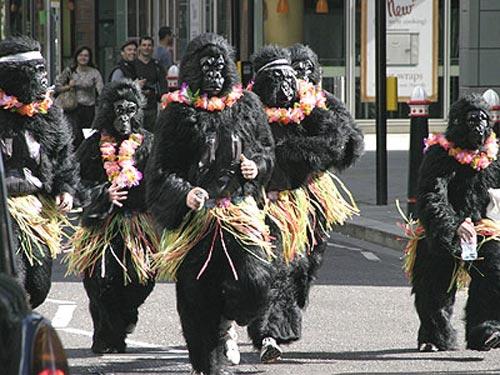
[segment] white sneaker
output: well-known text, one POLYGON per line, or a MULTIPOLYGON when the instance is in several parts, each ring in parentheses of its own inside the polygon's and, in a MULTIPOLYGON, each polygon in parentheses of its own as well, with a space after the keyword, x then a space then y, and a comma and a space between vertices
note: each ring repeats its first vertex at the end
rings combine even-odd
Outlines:
POLYGON ((267 337, 262 340, 262 346, 260 355, 260 359, 262 363, 271 363, 276 361, 280 359, 282 354, 282 350, 281 349, 274 338, 270 337, 267 337))
POLYGON ((237 338, 238 338, 234 322, 233 323, 230 328, 226 333, 225 350, 225 355, 230 365, 238 365, 240 362, 240 354, 239 349, 237 343, 237 338))

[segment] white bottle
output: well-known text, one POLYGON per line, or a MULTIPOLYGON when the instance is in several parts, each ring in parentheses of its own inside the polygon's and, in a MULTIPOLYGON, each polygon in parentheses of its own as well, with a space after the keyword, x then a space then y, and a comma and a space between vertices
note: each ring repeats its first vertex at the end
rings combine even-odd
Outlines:
POLYGON ((478 258, 477 247, 477 237, 473 236, 470 241, 471 242, 468 242, 463 239, 461 239, 461 247, 462 251, 461 256, 462 260, 467 261, 473 261, 477 259, 478 258))

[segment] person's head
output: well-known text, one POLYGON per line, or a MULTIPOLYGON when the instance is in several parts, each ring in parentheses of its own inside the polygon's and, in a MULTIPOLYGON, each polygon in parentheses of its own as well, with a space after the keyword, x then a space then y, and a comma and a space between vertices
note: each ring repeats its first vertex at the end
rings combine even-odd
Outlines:
POLYGON ((464 149, 475 150, 480 148, 491 134, 493 130, 490 119, 489 106, 481 96, 477 94, 470 94, 461 97, 451 105, 449 115, 449 123, 446 132, 446 138, 451 141, 457 146, 464 149))
POLYGON ((321 68, 317 54, 311 49, 308 46, 298 43, 288 48, 291 56, 291 63, 297 74, 297 78, 305 80, 311 82, 315 85, 319 84, 321 80, 322 73, 321 68))
POLYGON ((173 35, 171 27, 167 26, 163 26, 162 28, 161 26, 158 32, 158 35, 160 42, 170 45, 172 43, 173 39, 173 35))
POLYGON ((126 137, 131 133, 136 132, 142 127, 143 115, 143 109, 145 104, 145 100, 141 90, 136 83, 128 79, 114 81, 106 84, 98 98, 96 113, 93 123, 93 128, 106 132, 116 138, 126 137))
POLYGON ((44 97, 48 88, 48 78, 44 59, 40 52, 40 46, 38 42, 28 37, 8 37, 0 42, 0 89, 4 91, 9 95, 16 96, 19 101, 27 104, 44 97))
POLYGON ((240 83, 235 64, 233 60, 234 52, 232 48, 224 37, 213 33, 205 33, 191 40, 182 59, 180 69, 180 80, 187 83, 193 92, 199 90, 201 94, 206 94, 209 96, 223 96, 230 92, 234 85, 240 83))
POLYGON ((130 62, 134 60, 136 56, 137 48, 138 47, 137 42, 133 40, 130 40, 126 42, 121 46, 121 55, 122 59, 128 62, 130 62))
POLYGON ((140 38, 139 45, 139 53, 141 56, 149 58, 152 57, 154 50, 154 43, 153 38, 148 36, 145 36, 140 38))
POLYGON ((86 46, 82 46, 76 50, 73 56, 73 60, 72 67, 75 68, 78 66, 87 66, 94 67, 94 65, 92 61, 92 52, 90 48, 86 46))
POLYGON ((254 68, 256 72, 253 90, 261 99, 264 104, 269 107, 291 107, 297 97, 298 89, 296 74, 291 65, 290 54, 287 49, 274 45, 266 45, 252 57, 254 68))

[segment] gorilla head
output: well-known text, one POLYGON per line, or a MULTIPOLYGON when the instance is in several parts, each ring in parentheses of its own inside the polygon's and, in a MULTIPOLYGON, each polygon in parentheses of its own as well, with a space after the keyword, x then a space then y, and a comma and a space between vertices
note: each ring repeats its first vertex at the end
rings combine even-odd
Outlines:
POLYGON ((290 64, 290 57, 289 53, 286 49, 273 45, 269 45, 264 47, 252 57, 255 72, 256 72, 253 90, 261 99, 266 106, 271 107, 279 107, 286 108, 291 106, 297 97, 297 91, 298 87, 295 72, 290 64))
POLYGON ((308 46, 298 43, 288 48, 291 56, 291 63, 296 72, 297 78, 305 80, 317 85, 320 83, 322 73, 317 54, 311 49, 308 46))
POLYGON ((47 73, 43 57, 40 52, 40 46, 38 42, 28 37, 10 37, 0 42, 0 89, 4 91, 9 95, 16 96, 20 102, 27 104, 37 100, 43 99, 48 89, 48 82, 47 73))
POLYGON ((222 36, 212 33, 205 33, 191 40, 181 62, 180 69, 180 80, 187 83, 192 91, 195 92, 199 90, 200 94, 205 94, 208 96, 223 96, 229 93, 234 85, 240 82, 239 78, 233 58, 234 53, 232 48, 222 36))
POLYGON ((132 80, 121 80, 111 82, 105 85, 99 97, 95 118, 93 124, 94 129, 104 130, 109 134, 116 138, 122 138, 128 136, 130 133, 135 132, 142 126, 143 112, 145 101, 140 89, 132 80))
POLYGON ((456 146, 466 149, 475 150, 481 147, 492 132, 492 128, 490 122, 490 118, 489 107, 482 97, 476 94, 462 96, 451 106, 449 114, 449 123, 446 132, 446 138, 455 143, 456 146))

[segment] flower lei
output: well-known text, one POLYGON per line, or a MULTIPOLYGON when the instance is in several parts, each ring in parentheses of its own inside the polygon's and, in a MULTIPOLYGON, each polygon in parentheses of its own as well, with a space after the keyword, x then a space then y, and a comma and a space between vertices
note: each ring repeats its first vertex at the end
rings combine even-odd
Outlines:
POLYGON ((53 101, 50 97, 49 90, 45 95, 44 99, 40 101, 36 101, 28 104, 21 103, 16 96, 9 95, 4 91, 0 89, 0 108, 6 110, 25 116, 32 117, 39 113, 46 114, 53 103, 53 101))
POLYGON ((444 150, 448 151, 448 155, 453 156, 461 165, 468 164, 475 170, 479 171, 488 167, 493 161, 497 159, 498 147, 495 134, 493 131, 482 147, 476 150, 471 150, 463 149, 459 147, 455 147, 454 143, 446 139, 444 134, 432 134, 424 141, 425 145, 424 153, 433 145, 439 144, 444 150))
POLYGON ((231 91, 228 95, 221 97, 213 96, 208 98, 206 94, 200 95, 199 90, 194 93, 188 87, 187 83, 183 83, 180 90, 174 92, 163 94, 161 101, 161 109, 166 109, 167 105, 173 102, 181 103, 186 105, 212 112, 215 111, 223 111, 226 107, 230 107, 236 103, 243 95, 243 89, 241 84, 234 85, 231 91))
POLYGON ((299 102, 294 103, 293 108, 286 108, 266 107, 265 111, 268 117, 269 123, 278 122, 286 125, 290 123, 294 123, 298 124, 316 108, 316 107, 326 109, 326 98, 322 90, 316 87, 311 83, 302 80, 298 80, 298 86, 299 102))
POLYGON ((143 135, 136 133, 132 133, 127 140, 122 141, 119 147, 118 156, 116 154, 116 150, 117 144, 115 140, 112 136, 105 134, 101 134, 100 144, 100 148, 102 159, 104 163, 103 166, 106 172, 109 181, 123 187, 131 188, 138 185, 143 177, 142 173, 135 167, 133 157, 137 148, 143 143, 143 135))

